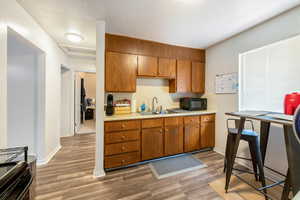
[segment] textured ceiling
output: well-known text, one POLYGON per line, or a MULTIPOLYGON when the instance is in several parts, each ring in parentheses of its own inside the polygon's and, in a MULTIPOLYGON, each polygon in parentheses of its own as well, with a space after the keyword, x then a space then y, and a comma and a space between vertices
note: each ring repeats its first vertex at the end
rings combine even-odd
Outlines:
POLYGON ((162 42, 166 43, 197 48, 205 48, 234 35, 300 4, 300 0, 197 0, 17 0, 43 27, 57 42, 69 45, 74 45, 65 39, 64 34, 67 32, 75 32, 81 34, 85 39, 79 44, 74 44, 84 47, 91 48, 95 48, 96 41, 95 36, 95 20, 106 20, 106 32, 162 42))

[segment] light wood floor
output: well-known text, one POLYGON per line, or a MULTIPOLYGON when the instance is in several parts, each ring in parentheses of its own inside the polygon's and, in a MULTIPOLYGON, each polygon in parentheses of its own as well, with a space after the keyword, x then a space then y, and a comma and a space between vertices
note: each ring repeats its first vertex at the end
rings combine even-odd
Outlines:
POLYGON ((62 148, 48 164, 37 169, 37 186, 36 191, 37 195, 36 200, 58 200, 62 199, 67 200, 118 200, 116 199, 128 200, 139 199, 144 200, 181 199, 186 199, 190 200, 194 199, 201 200, 221 200, 217 193, 207 184, 224 176, 222 172, 223 162, 223 156, 211 151, 194 155, 203 161, 209 167, 159 180, 156 179, 152 174, 148 164, 112 172, 108 172, 104 178, 98 179, 93 178, 92 174, 94 166, 95 134, 86 134, 84 135, 76 136, 62 139, 62 148))

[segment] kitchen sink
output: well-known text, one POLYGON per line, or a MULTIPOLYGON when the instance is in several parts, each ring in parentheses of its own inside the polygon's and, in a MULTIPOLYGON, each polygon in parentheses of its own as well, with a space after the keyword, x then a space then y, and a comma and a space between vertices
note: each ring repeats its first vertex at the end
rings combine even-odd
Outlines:
POLYGON ((139 114, 144 115, 156 115, 171 114, 176 114, 176 112, 173 112, 169 110, 166 110, 161 113, 146 112, 142 112, 139 114))
POLYGON ((145 115, 154 115, 156 113, 148 112, 142 112, 138 114, 145 115))

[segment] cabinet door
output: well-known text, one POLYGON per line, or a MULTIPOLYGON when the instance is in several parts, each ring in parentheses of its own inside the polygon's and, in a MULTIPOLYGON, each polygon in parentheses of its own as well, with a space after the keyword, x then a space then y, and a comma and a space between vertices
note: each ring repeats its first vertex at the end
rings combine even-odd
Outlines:
POLYGON ((157 57, 142 56, 138 56, 138 75, 141 76, 148 76, 153 77, 157 76, 158 66, 158 61, 157 57))
POLYGON ((183 127, 181 126, 167 126, 166 128, 165 126, 165 130, 164 139, 165 137, 164 143, 165 151, 165 155, 171 155, 178 154, 183 152, 183 127))
POLYGON ((158 69, 158 76, 162 77, 166 77, 172 79, 176 78, 176 60, 174 59, 163 58, 159 58, 158 69))
POLYGON ((136 83, 137 61, 137 56, 133 55, 110 52, 107 52, 106 55, 105 81, 106 92, 135 92, 136 90, 136 83))
POLYGON ((187 152, 198 150, 200 149, 200 128, 199 124, 186 124, 184 128, 185 139, 184 146, 184 151, 187 152))
POLYGON ((178 60, 177 63, 177 92, 191 92, 191 61, 187 60, 178 60))
POLYGON ((205 65, 204 63, 196 62, 192 62, 192 92, 199 93, 204 93, 205 91, 205 65))
POLYGON ((147 160, 155 158, 162 157, 163 155, 163 129, 161 128, 151 128, 147 129, 143 129, 142 132, 142 160, 147 160))
POLYGON ((200 140, 201 144, 201 148, 205 148, 214 147, 215 145, 215 123, 213 122, 206 122, 201 124, 201 138, 200 140))

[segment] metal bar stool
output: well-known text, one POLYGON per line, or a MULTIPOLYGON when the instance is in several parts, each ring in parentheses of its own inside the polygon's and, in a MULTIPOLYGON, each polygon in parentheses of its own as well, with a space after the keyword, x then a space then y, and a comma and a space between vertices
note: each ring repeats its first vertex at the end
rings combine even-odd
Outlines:
MULTIPOLYGON (((226 183, 225 187, 226 193, 228 190, 231 176, 233 170, 254 174, 256 181, 260 181, 262 185, 262 189, 266 195, 266 185, 264 171, 264 167, 260 147, 259 136, 254 130, 254 126, 252 120, 245 120, 242 124, 240 119, 227 119, 227 126, 228 132, 226 148, 224 164, 224 172, 226 172, 226 183), (236 146, 236 142, 238 135, 241 140, 247 141, 249 146, 251 157, 252 159, 235 156, 233 151, 236 146), (252 162, 253 168, 253 172, 238 169, 231 167, 234 163, 235 158, 247 160, 252 162), (251 126, 251 130, 244 129, 244 125, 247 121, 251 126), (235 122, 235 127, 230 129, 229 125, 230 120, 235 122), (241 123, 243 127, 239 127, 241 123)), ((269 197, 265 196, 266 200, 269 197)))

